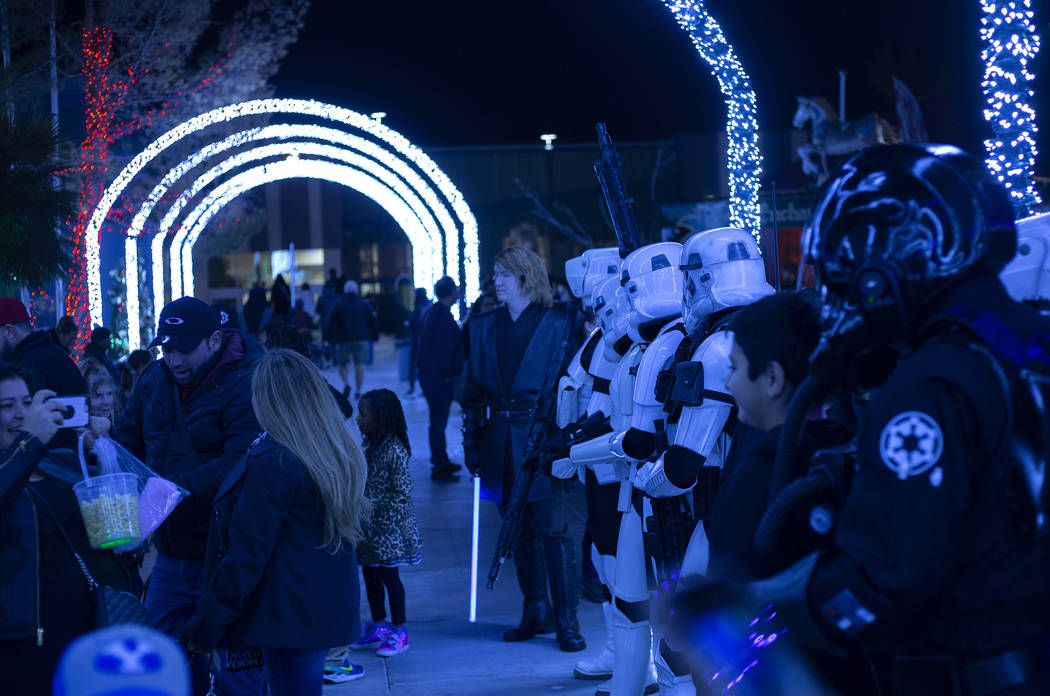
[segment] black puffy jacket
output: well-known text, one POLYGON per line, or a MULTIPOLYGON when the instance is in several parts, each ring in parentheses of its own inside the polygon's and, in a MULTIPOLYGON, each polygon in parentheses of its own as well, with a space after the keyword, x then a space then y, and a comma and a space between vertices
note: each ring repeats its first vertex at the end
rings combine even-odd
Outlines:
POLYGON ((253 369, 263 351, 255 340, 236 330, 227 330, 215 364, 201 382, 188 389, 179 386, 162 360, 150 364, 138 379, 133 393, 113 428, 112 437, 157 473, 188 490, 191 496, 183 501, 156 534, 157 547, 163 554, 183 558, 204 559, 211 503, 225 476, 262 431, 252 410, 250 385, 253 369))
POLYGON ((34 392, 40 389, 50 389, 60 396, 84 395, 86 390, 82 375, 70 355, 51 338, 51 333, 43 329, 31 333, 14 348, 10 360, 30 374, 32 383, 29 388, 34 392))

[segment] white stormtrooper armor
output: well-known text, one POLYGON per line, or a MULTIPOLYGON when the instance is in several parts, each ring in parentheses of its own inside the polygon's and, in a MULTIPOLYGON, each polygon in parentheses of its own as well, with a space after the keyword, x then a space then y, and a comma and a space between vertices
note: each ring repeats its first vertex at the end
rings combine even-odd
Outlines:
MULTIPOLYGON (((592 403, 588 405, 588 414, 600 410, 610 416, 614 433, 616 432, 618 415, 613 398, 614 393, 618 394, 623 390, 617 386, 619 369, 624 355, 630 347, 630 340, 627 336, 629 309, 617 276, 611 276, 598 283, 593 296, 593 303, 602 334, 602 359, 595 363, 595 376, 609 382, 608 393, 592 392, 592 403)), ((599 467, 606 468, 612 466, 609 442, 611 435, 607 434, 573 446, 569 453, 573 468, 585 466, 593 469, 598 476, 599 467)))
MULTIPOLYGON (((665 471, 665 458, 698 457, 698 465, 721 466, 721 457, 712 459, 733 404, 732 398, 725 390, 732 340, 727 332, 712 329, 707 320, 711 314, 734 307, 746 305, 775 292, 765 279, 763 262, 755 239, 745 230, 727 227, 704 231, 692 236, 684 245, 681 266, 685 287, 683 298, 683 317, 693 341, 708 333, 693 352, 692 361, 702 363, 703 383, 694 403, 684 404, 671 448, 656 460, 640 468, 635 483, 652 497, 668 497, 681 494, 692 487, 680 488, 668 480, 665 471)), ((723 455, 727 449, 727 441, 718 449, 723 455)))
MULTIPOLYGON (((577 420, 586 412, 590 399, 593 381, 590 372, 590 365, 600 347, 601 332, 597 329, 592 332, 571 361, 566 374, 559 382, 556 424, 560 429, 577 420), (583 364, 583 356, 588 356, 587 364, 583 364)), ((586 250, 582 255, 565 262, 566 275, 572 294, 580 300, 585 310, 593 309, 593 288, 601 280, 618 275, 620 260, 616 248, 586 250)))
POLYGON ((722 227, 700 232, 689 238, 684 246, 680 268, 685 286, 682 311, 687 329, 691 335, 696 335, 707 316, 722 309, 747 305, 775 291, 766 281, 764 264, 757 243, 752 235, 744 230, 730 227, 722 227))
MULTIPOLYGON (((623 266, 624 288, 631 306, 631 335, 637 342, 645 344, 645 354, 639 363, 632 398, 632 421, 614 441, 614 451, 617 456, 637 462, 652 454, 652 447, 638 446, 636 435, 643 433, 654 434, 666 419, 661 403, 655 399, 656 380, 662 367, 672 355, 685 334, 673 327, 675 320, 681 313, 682 282, 678 268, 683 246, 669 242, 649 245, 632 252, 625 260, 623 266)), ((652 438, 640 438, 650 443, 652 438)))
MULTIPOLYGON (((602 325, 592 332, 573 358, 564 377, 559 381, 558 402, 556 414, 556 424, 561 429, 585 415, 591 415, 600 410, 603 402, 608 399, 608 388, 600 390, 597 408, 590 409, 595 375, 606 385, 615 373, 615 362, 608 361, 604 347, 602 325), (588 356, 587 365, 583 364, 583 356, 588 356)), ((581 299, 585 308, 592 309, 594 300, 592 287, 604 280, 618 281, 619 257, 616 248, 590 250, 566 262, 566 272, 573 295, 581 299), (610 264, 610 253, 615 262, 610 264)), ((580 468, 568 458, 561 458, 552 464, 552 475, 561 478, 572 478, 580 468)), ((609 414, 610 410, 607 405, 602 413, 609 414)))
POLYGON ((566 278, 571 294, 577 298, 583 298, 583 293, 584 281, 587 274, 588 260, 583 254, 572 258, 565 262, 565 268, 566 278))
MULTIPOLYGON (((558 428, 562 428, 579 419, 589 401, 592 381, 583 362, 583 355, 593 355, 596 343, 601 339, 595 330, 587 339, 576 353, 568 366, 566 375, 560 378, 558 385, 555 419, 558 428)), ((582 255, 566 261, 565 267, 566 275, 572 294, 578 298, 582 298, 584 282, 587 272, 587 258, 582 255)))
MULTIPOLYGON (((592 465, 613 460, 622 486, 618 508, 621 513, 615 560, 605 557, 597 559, 616 600, 629 604, 641 604, 649 599, 644 546, 642 517, 631 503, 632 476, 637 460, 624 452, 623 443, 634 422, 638 390, 654 391, 657 369, 643 372, 641 365, 649 361, 647 341, 656 340, 658 345, 653 355, 663 353, 662 343, 684 337, 683 332, 667 332, 669 339, 662 339, 661 329, 677 317, 681 309, 681 281, 677 267, 681 254, 681 246, 674 243, 660 243, 638 249, 625 259, 622 266, 624 295, 630 305, 628 334, 635 343, 620 362, 610 388, 612 433, 575 446, 570 455, 573 460, 592 465), (653 379, 651 384, 642 385, 642 374, 653 379)), ((617 605, 609 607, 613 630, 615 663, 610 691, 613 696, 635 696, 653 681, 651 626, 648 620, 632 621, 617 605)), ((599 320, 612 326, 606 345, 618 354, 616 335, 622 328, 622 311, 609 311, 610 307, 596 300, 595 305, 599 320)), ((644 402, 645 417, 654 416, 649 399, 644 402)))
MULTIPOLYGON (((721 322, 711 322, 711 315, 752 302, 775 291, 765 280, 764 267, 757 244, 748 232, 734 228, 718 228, 695 234, 684 244, 680 267, 684 283, 683 318, 691 340, 700 342, 692 353, 691 362, 702 366, 695 373, 702 376, 691 389, 672 388, 672 398, 684 399, 671 446, 655 460, 640 467, 634 483, 651 497, 672 497, 688 492, 696 481, 695 473, 690 480, 670 481, 666 472, 694 472, 705 466, 721 467, 729 445, 729 437, 724 431, 734 403, 725 388, 733 339, 721 322)), ((683 560, 682 574, 703 574, 707 569, 708 551, 706 534, 701 521, 695 527, 683 560)), ((664 660, 656 660, 661 695, 685 696, 695 694, 691 681, 672 672, 664 660)))
POLYGON ((595 328, 574 356, 567 369, 566 374, 559 379, 555 421, 558 428, 563 428, 579 419, 587 408, 591 395, 593 381, 583 361, 584 355, 588 356, 588 363, 594 359, 594 353, 600 346, 601 337, 600 329, 595 328))
POLYGON ((1050 301, 1050 213, 1044 213, 1017 221, 1018 250, 1015 258, 1000 272, 1000 278, 1011 297, 1018 301, 1050 301))
POLYGON ((586 309, 593 309, 594 294, 598 285, 611 276, 618 277, 620 272, 621 262, 618 249, 614 247, 607 248, 591 249, 584 252, 583 256, 587 261, 587 272, 583 285, 581 298, 586 309))
POLYGON ((630 336, 637 343, 647 343, 653 340, 660 329, 671 318, 681 314, 682 279, 677 267, 682 251, 682 245, 672 242, 661 242, 641 247, 628 255, 622 265, 622 282, 631 307, 630 336))
MULTIPOLYGON (((602 332, 602 346, 593 358, 589 369, 594 385, 586 415, 609 414, 613 429, 625 429, 630 422, 631 396, 634 379, 631 368, 641 350, 631 351, 631 342, 628 336, 630 307, 620 284, 619 272, 620 261, 616 250, 595 250, 584 287, 594 286, 592 304, 602 332), (611 273, 612 277, 597 277, 600 272, 611 273), (619 410, 614 403, 614 394, 620 406, 619 410)), ((621 654, 634 655, 650 642, 649 629, 631 631, 631 622, 609 601, 603 604, 607 639, 604 648, 597 657, 581 659, 574 668, 577 676, 588 678, 615 672, 616 646, 620 646, 621 654)), ((625 473, 611 455, 609 433, 571 447, 570 457, 556 461, 552 467, 554 475, 569 479, 583 467, 591 469, 599 486, 612 483, 625 473)), ((597 545, 591 545, 592 560, 601 581, 615 596, 627 592, 634 598, 639 592, 627 589, 641 587, 645 593, 645 579, 616 573, 616 556, 599 554, 597 545), (617 578, 622 589, 617 593, 617 578)), ((644 672, 645 686, 656 685, 656 669, 650 658, 644 672)), ((612 515, 601 517, 596 523, 604 525, 619 525, 619 514, 611 510, 612 515)))

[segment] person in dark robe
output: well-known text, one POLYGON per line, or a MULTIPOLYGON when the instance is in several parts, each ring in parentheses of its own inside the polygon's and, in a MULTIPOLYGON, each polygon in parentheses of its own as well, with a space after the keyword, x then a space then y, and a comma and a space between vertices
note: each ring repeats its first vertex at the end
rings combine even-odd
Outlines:
MULTIPOLYGON (((556 389, 557 375, 549 376, 552 361, 566 341, 557 373, 562 373, 578 347, 574 329, 574 312, 562 305, 554 305, 546 269, 536 253, 520 247, 507 247, 495 257, 496 294, 503 306, 471 321, 467 375, 463 394, 465 462, 472 473, 480 473, 484 498, 495 501, 504 515, 516 474, 521 468, 540 391, 556 389)), ((567 499, 568 483, 540 471, 533 481, 522 517, 522 527, 514 558, 523 600, 523 615, 519 626, 504 632, 504 641, 524 641, 539 633, 556 631, 559 647, 568 653, 586 648, 575 617, 578 600, 575 546, 568 534, 567 499)))

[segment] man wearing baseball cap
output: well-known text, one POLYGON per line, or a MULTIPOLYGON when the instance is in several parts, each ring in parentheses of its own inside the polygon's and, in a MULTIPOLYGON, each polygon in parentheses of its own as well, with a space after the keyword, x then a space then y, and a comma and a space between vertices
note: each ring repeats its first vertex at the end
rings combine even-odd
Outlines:
MULTIPOLYGON (((163 359, 146 366, 111 435, 155 472, 189 490, 191 494, 155 533, 158 555, 144 603, 158 629, 176 637, 193 612, 200 595, 212 499, 232 465, 243 456, 261 431, 251 405, 250 376, 263 350, 256 341, 234 328, 220 328, 220 317, 213 307, 194 297, 182 297, 167 304, 159 316, 157 334, 149 348, 160 347, 163 359)), ((216 687, 222 694, 258 694, 262 675, 259 669, 218 674, 216 687)), ((208 670, 201 656, 193 656, 190 664, 196 686, 206 691, 208 670)))
POLYGON ((84 395, 86 391, 82 375, 68 353, 55 343, 47 330, 33 330, 29 313, 21 300, 0 297, 0 360, 11 362, 29 373, 32 378, 30 388, 34 392, 40 389, 49 389, 59 396, 84 395))

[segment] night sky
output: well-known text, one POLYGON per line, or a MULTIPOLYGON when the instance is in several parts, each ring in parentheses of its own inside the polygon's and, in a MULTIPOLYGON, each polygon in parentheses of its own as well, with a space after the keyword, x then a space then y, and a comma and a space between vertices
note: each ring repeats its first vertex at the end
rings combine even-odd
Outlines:
MULTIPOLYGON (((515 3, 460 0, 445 3, 417 0, 383 3, 314 0, 303 30, 276 79, 279 96, 317 98, 366 112, 387 111, 387 123, 424 147, 536 143, 540 133, 555 132, 563 142, 591 141, 594 121, 605 120, 618 141, 666 139, 680 132, 722 129, 723 109, 717 85, 660 0, 535 0, 515 3)), ((978 150, 989 133, 981 117, 978 1, 972 0, 813 0, 793 4, 775 0, 708 0, 707 6, 721 24, 756 87, 761 128, 778 130, 789 129, 797 95, 824 95, 838 105, 838 68, 848 69, 847 117, 877 110, 896 124, 891 79, 895 74, 909 85, 919 100, 931 139, 978 150)), ((1035 65, 1037 95, 1047 80, 1041 74, 1046 63, 1046 44, 1035 65)), ((1046 0, 1035 0, 1039 30, 1047 36, 1046 0)), ((1050 124, 1043 116, 1040 141, 1045 145, 1050 124)))

